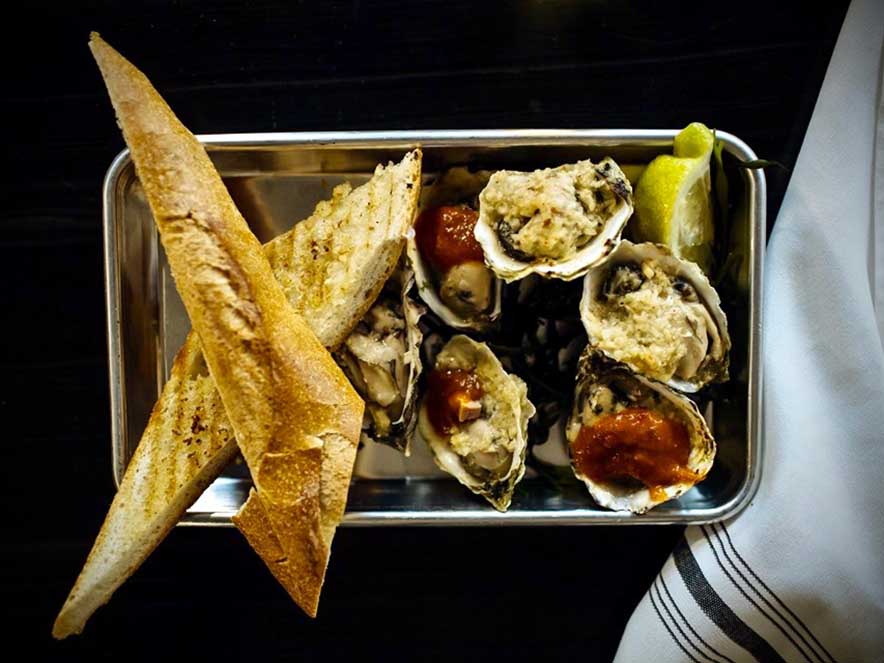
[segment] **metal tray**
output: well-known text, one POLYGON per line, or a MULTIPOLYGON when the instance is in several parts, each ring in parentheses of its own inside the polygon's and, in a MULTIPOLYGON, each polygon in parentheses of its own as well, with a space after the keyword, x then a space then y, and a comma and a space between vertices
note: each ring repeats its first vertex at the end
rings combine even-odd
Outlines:
MULTIPOLYGON (((706 410, 719 446, 716 462, 707 480, 675 501, 664 504, 641 517, 597 508, 581 484, 557 487, 542 477, 528 477, 518 486, 511 509, 503 515, 438 471, 420 448, 408 459, 382 447, 360 452, 344 521, 345 525, 532 525, 704 523, 724 519, 746 506, 757 488, 761 467, 761 287, 765 226, 765 179, 761 171, 734 168, 730 179, 733 230, 742 234, 749 253, 742 288, 730 287, 736 294, 726 306, 734 343, 731 380, 718 390, 706 410)), ((480 164, 484 167, 530 169, 609 155, 621 163, 646 163, 658 154, 670 151, 675 130, 489 130, 463 131, 287 133, 210 135, 200 136, 239 207, 261 241, 266 241, 309 214, 317 201, 328 197, 333 186, 343 181, 362 182, 369 178, 377 163, 399 159, 410 147, 423 146, 425 175, 456 164, 480 164)), ((114 479, 118 485, 189 325, 171 279, 154 224, 126 150, 111 163, 104 184, 104 236, 114 479)), ((249 479, 243 466, 232 465, 207 490, 182 519, 184 525, 228 525, 247 494, 249 479)), ((718 131, 727 159, 754 160, 754 152, 736 137, 718 131)))

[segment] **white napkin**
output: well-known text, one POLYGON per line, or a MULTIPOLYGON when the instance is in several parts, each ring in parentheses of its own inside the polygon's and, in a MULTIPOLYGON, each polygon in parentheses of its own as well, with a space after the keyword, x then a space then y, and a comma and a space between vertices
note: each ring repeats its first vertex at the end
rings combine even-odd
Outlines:
POLYGON ((621 640, 616 661, 884 661, 884 312, 884 118, 879 110, 884 4, 881 0, 858 0, 848 11, 771 240, 766 263, 764 310, 764 468, 758 495, 742 513, 726 523, 690 528, 635 611, 621 640))

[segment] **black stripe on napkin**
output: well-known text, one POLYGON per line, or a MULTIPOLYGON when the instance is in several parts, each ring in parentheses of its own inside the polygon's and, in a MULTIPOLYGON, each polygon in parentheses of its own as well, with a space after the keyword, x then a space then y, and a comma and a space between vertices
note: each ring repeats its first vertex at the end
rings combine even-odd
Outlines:
MULTIPOLYGON (((712 530, 718 544, 722 546, 721 555, 713 542, 712 538, 707 530, 706 526, 699 526, 704 535, 712 551, 718 565, 734 586, 747 601, 752 604, 756 611, 762 615, 783 634, 808 663, 813 663, 812 659, 809 657, 805 651, 782 626, 779 622, 774 619, 765 609, 748 594, 745 588, 741 585, 724 564, 723 557, 732 567, 733 564, 724 548, 720 538, 714 528, 712 530)), ((745 580, 745 578, 739 570, 733 567, 736 572, 745 580)))
POLYGON ((737 616, 715 591, 702 572, 686 540, 682 536, 673 553, 674 562, 687 588, 701 609, 730 639, 753 655, 759 661, 784 662, 784 660, 770 644, 737 616))
POLYGON ((672 639, 676 644, 684 653, 689 658, 695 663, 702 663, 698 659, 694 658, 691 654, 679 640, 664 618, 658 606, 652 590, 648 592, 653 607, 659 619, 669 634, 672 639))
MULTIPOLYGON (((759 583, 776 602, 782 607, 813 641, 817 645, 818 649, 814 649, 814 653, 822 659, 828 658, 831 663, 837 663, 835 659, 816 637, 806 625, 777 595, 755 572, 737 550, 731 538, 725 525, 721 522, 719 526, 725 537, 733 553, 751 575, 757 583, 759 583), (821 656, 820 651, 826 656, 821 656)), ((790 623, 793 629, 800 636, 797 631, 794 623, 790 623)), ((784 621, 789 621, 784 618, 784 621)))
POLYGON ((710 663, 720 663, 720 661, 713 659, 703 650, 696 644, 680 625, 667 604, 659 587, 658 581, 660 577, 658 575, 649 592, 653 598, 655 589, 656 591, 657 599, 659 603, 663 608, 672 624, 679 633, 683 639, 692 649, 696 651, 698 655, 710 663))
POLYGON ((669 601, 686 626, 696 638, 700 642, 711 652, 728 663, 735 663, 732 659, 723 654, 710 645, 693 627, 687 619, 675 601, 669 590, 662 571, 658 578, 667 596, 669 601))

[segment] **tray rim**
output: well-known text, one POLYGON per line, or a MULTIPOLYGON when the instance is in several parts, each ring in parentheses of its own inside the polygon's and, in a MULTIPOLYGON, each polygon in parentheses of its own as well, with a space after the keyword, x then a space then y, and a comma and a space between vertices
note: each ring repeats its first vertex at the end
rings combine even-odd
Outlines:
MULTIPOLYGON (((343 525, 350 526, 434 525, 438 526, 563 525, 626 525, 703 524, 729 519, 748 506, 758 489, 762 472, 764 444, 761 427, 763 409, 762 350, 762 301, 766 222, 766 180, 762 170, 748 170, 748 211, 751 222, 749 242, 753 260, 749 272, 749 316, 747 404, 747 473, 740 488, 730 500, 713 508, 672 511, 651 511, 638 517, 628 513, 579 509, 555 511, 514 511, 499 513, 493 510, 362 511, 345 513, 343 525)), ((397 148, 459 146, 566 145, 583 142, 598 146, 640 142, 644 145, 664 147, 670 144, 680 129, 485 129, 463 130, 273 132, 205 134, 195 136, 208 150, 277 148, 281 146, 322 148, 345 147, 374 147, 397 148)), ((125 469, 122 438, 126 416, 126 402, 123 391, 122 321, 120 314, 120 267, 117 252, 116 194, 119 180, 131 162, 129 150, 124 148, 112 161, 105 175, 102 188, 103 248, 111 414, 111 454, 114 484, 118 488, 125 469)), ((185 513, 178 526, 232 526, 229 513, 185 513)), ((758 158, 747 144, 735 135, 716 129, 716 136, 724 145, 724 149, 745 162, 758 158)))

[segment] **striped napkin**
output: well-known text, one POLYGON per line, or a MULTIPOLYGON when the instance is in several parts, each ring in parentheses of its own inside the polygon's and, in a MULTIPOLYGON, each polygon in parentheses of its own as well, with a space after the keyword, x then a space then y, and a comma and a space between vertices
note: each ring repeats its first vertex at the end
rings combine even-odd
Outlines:
POLYGON ((884 661, 884 317, 884 109, 881 96, 884 0, 856 0, 848 11, 769 246, 765 275, 764 324, 764 468, 758 495, 742 513, 728 522, 689 528, 627 624, 615 661, 656 661, 738 662, 747 661, 884 661))

